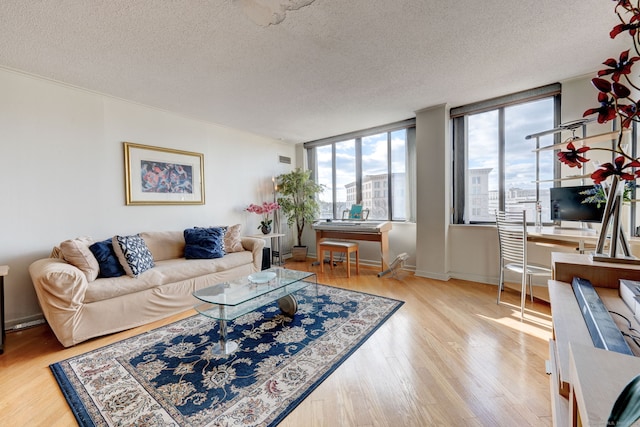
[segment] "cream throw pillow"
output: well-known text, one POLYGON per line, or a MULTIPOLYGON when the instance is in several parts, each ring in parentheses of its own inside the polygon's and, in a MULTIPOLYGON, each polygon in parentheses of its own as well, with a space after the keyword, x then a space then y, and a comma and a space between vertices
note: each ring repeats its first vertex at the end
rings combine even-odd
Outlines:
POLYGON ((64 260, 73 265, 82 271, 90 282, 94 281, 97 277, 99 273, 99 264, 92 252, 89 250, 89 246, 95 242, 89 237, 79 237, 77 238, 61 242, 59 247, 64 260))
POLYGON ((226 253, 230 253, 244 251, 244 247, 242 246, 240 233, 241 231, 241 224, 236 224, 236 225, 225 227, 226 231, 224 237, 224 248, 226 253))

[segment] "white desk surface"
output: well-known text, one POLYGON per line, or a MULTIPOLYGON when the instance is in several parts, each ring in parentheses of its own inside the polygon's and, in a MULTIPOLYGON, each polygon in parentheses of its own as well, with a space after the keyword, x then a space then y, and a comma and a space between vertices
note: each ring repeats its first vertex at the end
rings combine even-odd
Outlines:
POLYGON ((535 226, 527 226, 527 232, 529 236, 549 238, 565 239, 568 240, 574 239, 591 240, 595 241, 598 239, 599 233, 592 229, 570 228, 565 228, 549 226, 542 227, 541 231, 536 231, 535 226))
MULTIPOLYGON (((544 239, 552 241, 565 242, 575 242, 581 245, 586 244, 584 243, 596 244, 600 233, 591 229, 571 228, 567 228, 548 226, 543 227, 539 232, 534 226, 528 226, 527 229, 528 238, 532 240, 540 239, 544 239)), ((629 244, 633 246, 640 246, 640 237, 631 236, 629 239, 629 244)))

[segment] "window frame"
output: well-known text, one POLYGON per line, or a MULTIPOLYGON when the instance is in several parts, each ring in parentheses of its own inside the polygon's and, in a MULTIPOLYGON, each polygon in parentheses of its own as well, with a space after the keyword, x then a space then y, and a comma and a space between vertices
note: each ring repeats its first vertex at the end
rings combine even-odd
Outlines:
MULTIPOLYGON (((312 172, 312 178, 317 182, 316 166, 317 160, 315 149, 321 147, 331 146, 332 160, 332 205, 333 219, 342 219, 342 212, 337 212, 338 208, 336 201, 336 144, 351 140, 355 140, 355 201, 362 200, 363 194, 362 155, 362 139, 371 136, 386 133, 387 154, 386 152, 387 176, 385 186, 379 186, 379 190, 387 195, 387 219, 371 218, 369 220, 404 222, 415 222, 415 201, 411 199, 406 199, 406 219, 394 219, 393 180, 394 173, 392 169, 392 133, 397 131, 406 130, 406 139, 405 170, 407 186, 404 193, 404 198, 411 198, 415 187, 415 134, 416 120, 413 118, 372 128, 303 143, 307 153, 307 166, 312 172)), ((379 191, 372 186, 371 191, 379 191)))
MULTIPOLYGON (((505 154, 506 150, 505 127, 505 108, 547 98, 553 98, 554 118, 554 127, 560 125, 561 107, 561 85, 557 83, 550 85, 451 109, 450 116, 452 123, 452 156, 453 160, 452 171, 453 192, 452 199, 452 214, 450 220, 452 224, 492 224, 496 221, 466 221, 465 216, 466 201, 467 151, 468 116, 498 110, 498 206, 502 211, 505 207, 505 154)), ((553 162, 554 179, 560 176, 560 162, 553 162)), ((539 198, 540 190, 540 182, 535 183, 536 198, 539 198)), ((536 155, 536 177, 539 177, 539 162, 536 155)), ((555 134, 554 143, 559 142, 560 134, 555 134)))

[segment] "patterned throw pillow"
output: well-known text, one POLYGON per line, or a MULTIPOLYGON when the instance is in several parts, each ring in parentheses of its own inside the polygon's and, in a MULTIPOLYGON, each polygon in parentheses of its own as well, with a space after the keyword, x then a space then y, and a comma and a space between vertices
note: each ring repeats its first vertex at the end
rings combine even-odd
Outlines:
POLYGON ((226 229, 224 237, 224 248, 226 253, 240 252, 245 250, 242 245, 240 231, 241 233, 241 224, 237 224, 232 226, 224 227, 226 229))
POLYGON ((224 240, 225 231, 222 227, 200 228, 196 227, 191 229, 184 229, 185 247, 185 259, 209 259, 220 258, 225 255, 224 240))
POLYGON ((121 265, 128 276, 135 277, 155 266, 152 255, 141 236, 138 234, 129 236, 114 236, 112 240, 113 249, 121 265))
POLYGON ((117 257, 113 248, 112 239, 108 239, 103 241, 97 242, 89 246, 90 251, 92 252, 99 264, 99 278, 119 277, 126 274, 117 257))

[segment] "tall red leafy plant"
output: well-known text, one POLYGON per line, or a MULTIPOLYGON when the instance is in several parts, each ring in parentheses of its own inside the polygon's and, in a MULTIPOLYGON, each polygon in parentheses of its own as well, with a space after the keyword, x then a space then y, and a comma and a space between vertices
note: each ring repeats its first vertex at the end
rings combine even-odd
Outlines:
POLYGON ((640 91, 638 83, 634 82, 634 77, 638 77, 638 72, 633 73, 635 65, 640 59, 640 0, 617 0, 614 11, 620 21, 610 32, 610 37, 613 39, 619 36, 629 36, 632 41, 632 48, 621 52, 617 58, 609 58, 602 63, 607 67, 598 71, 597 76, 592 79, 592 84, 598 91, 597 100, 599 105, 584 111, 583 117, 597 115, 597 123, 606 123, 611 121, 618 120, 619 124, 618 140, 615 148, 595 148, 584 146, 577 148, 570 142, 564 150, 558 153, 559 160, 570 167, 581 168, 583 163, 589 161, 586 153, 592 150, 601 150, 614 152, 616 156, 613 162, 603 163, 590 176, 597 185, 611 176, 620 180, 633 181, 640 176, 640 171, 632 171, 640 166, 640 161, 626 153, 622 146, 623 131, 629 128, 633 122, 640 121, 640 100, 632 98, 632 90, 640 91))

